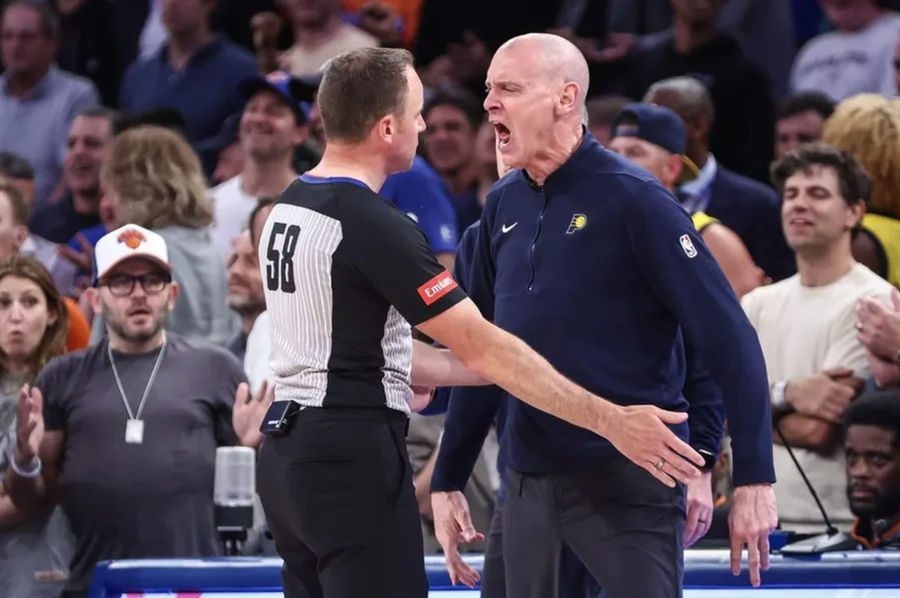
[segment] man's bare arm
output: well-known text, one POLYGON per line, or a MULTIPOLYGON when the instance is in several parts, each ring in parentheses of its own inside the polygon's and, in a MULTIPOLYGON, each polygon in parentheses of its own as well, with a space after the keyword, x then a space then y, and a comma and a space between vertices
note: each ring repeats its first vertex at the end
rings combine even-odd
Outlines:
POLYGON ((417 340, 413 341, 412 384, 417 385, 434 387, 443 386, 480 386, 490 384, 486 379, 466 367, 459 358, 448 349, 442 349, 417 340))
MULTIPOLYGON (((826 456, 832 454, 837 445, 839 438, 839 430, 838 426, 814 417, 798 413, 794 413, 783 416, 778 422, 778 428, 791 448, 804 448, 826 456)), ((781 439, 776 433, 775 442, 784 445, 781 439)))

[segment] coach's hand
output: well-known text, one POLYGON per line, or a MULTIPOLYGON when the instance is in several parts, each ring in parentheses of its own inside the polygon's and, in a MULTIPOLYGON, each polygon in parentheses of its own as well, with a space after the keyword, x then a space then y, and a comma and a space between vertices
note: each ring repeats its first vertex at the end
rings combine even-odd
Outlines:
POLYGON ((446 564, 452 584, 462 583, 473 589, 480 578, 479 574, 464 562, 458 551, 458 544, 465 542, 475 542, 484 540, 484 535, 476 531, 472 522, 467 501, 462 492, 457 491, 449 492, 433 492, 431 496, 434 521, 435 535, 443 550, 446 564))
POLYGON ((700 475, 700 471, 691 462, 701 467, 704 463, 702 456, 673 433, 665 424, 677 424, 686 421, 688 417, 686 413, 666 411, 650 405, 638 405, 616 408, 602 433, 613 445, 619 451, 633 462, 646 470, 667 486, 674 487, 677 481, 687 483, 700 475))
POLYGON ((774 489, 770 484, 753 484, 735 487, 732 505, 729 516, 731 559, 731 570, 734 575, 739 575, 741 570, 741 558, 744 546, 748 548, 748 566, 751 582, 754 587, 760 586, 760 568, 766 570, 769 566, 769 535, 777 525, 777 510, 774 489))
POLYGON ((710 529, 714 509, 711 476, 711 472, 707 472, 687 484, 687 503, 686 524, 683 539, 684 548, 690 547, 705 535, 710 529))

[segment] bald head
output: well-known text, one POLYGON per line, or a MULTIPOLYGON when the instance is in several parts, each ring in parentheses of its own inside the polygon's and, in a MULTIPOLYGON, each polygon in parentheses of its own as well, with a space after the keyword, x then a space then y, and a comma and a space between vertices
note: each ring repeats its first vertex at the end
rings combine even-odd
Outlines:
POLYGON ((653 103, 667 107, 679 114, 684 119, 692 115, 702 115, 712 121, 714 117, 714 108, 709 92, 701 82, 692 77, 681 76, 662 80, 655 83, 650 87, 643 98, 644 102, 653 103))
POLYGON ((509 39, 497 51, 496 56, 504 52, 515 52, 519 58, 523 58, 538 69, 538 74, 546 80, 548 84, 559 83, 575 83, 579 89, 579 102, 584 105, 589 85, 589 70, 587 62, 580 50, 568 40, 560 36, 546 33, 530 33, 509 39))

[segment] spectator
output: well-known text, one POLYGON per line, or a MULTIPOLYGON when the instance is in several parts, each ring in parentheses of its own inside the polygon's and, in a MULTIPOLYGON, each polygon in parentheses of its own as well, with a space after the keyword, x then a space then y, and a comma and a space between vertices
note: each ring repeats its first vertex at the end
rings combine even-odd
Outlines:
POLYGON ((478 205, 483 208, 485 204, 487 195, 500 176, 495 133, 492 125, 488 120, 484 120, 479 128, 476 140, 476 157, 479 167, 479 174, 477 194, 478 205))
POLYGON ((761 341, 771 388, 775 441, 776 492, 782 528, 799 532, 815 532, 821 528, 821 515, 809 498, 803 479, 783 445, 788 444, 820 497, 826 511, 838 527, 848 529, 852 520, 842 479, 844 456, 838 441, 844 411, 860 389, 868 371, 865 349, 856 337, 854 308, 859 298, 868 296, 888 303, 891 286, 851 257, 851 233, 860 223, 869 195, 869 179, 851 154, 820 144, 809 144, 787 154, 772 166, 773 179, 783 198, 781 214, 787 241, 796 254, 798 274, 786 280, 752 291, 743 298, 743 306, 761 341))
POLYGON ((896 387, 900 386, 900 292, 894 289, 891 296, 892 309, 868 297, 861 298, 857 305, 857 326, 859 340, 866 348, 868 363, 876 384, 879 388, 896 387))
POLYGON ((119 84, 122 72, 118 64, 118 55, 115 40, 114 9, 110 0, 55 0, 55 4, 60 16, 60 40, 56 55, 59 66, 63 69, 91 80, 99 91, 100 97, 103 105, 112 106, 116 104, 119 84))
POLYGON ((215 165, 209 179, 211 186, 217 186, 237 176, 243 171, 245 163, 245 156, 239 140, 239 131, 240 121, 243 113, 230 115, 223 124, 218 134, 199 146, 199 153, 215 158, 215 165))
POLYGON ((891 62, 900 36, 900 15, 881 7, 879 0, 822 0, 821 4, 829 20, 837 31, 822 34, 807 42, 800 51, 792 67, 791 86, 794 91, 817 90, 827 94, 836 102, 859 93, 869 92, 890 96, 896 95, 897 88, 891 62))
POLYGON ((247 220, 259 197, 277 196, 298 176, 293 167, 294 150, 308 137, 307 110, 303 105, 313 100, 314 89, 283 72, 273 72, 265 77, 255 76, 242 82, 241 91, 247 102, 240 120, 240 143, 245 157, 243 172, 211 190, 214 203, 214 242, 221 254, 228 255, 233 240, 246 225, 247 220))
POLYGON ((861 229, 853 240, 854 257, 894 285, 900 288, 900 195, 897 191, 900 180, 900 98, 889 99, 873 94, 861 94, 842 101, 825 124, 823 138, 827 143, 852 153, 872 179, 871 195, 861 229))
MULTIPOLYGON (((258 393, 265 383, 273 379, 269 363, 270 339, 269 319, 266 311, 262 311, 255 320, 254 324, 247 336, 244 363, 244 369, 247 374, 251 392, 258 393)), ((276 198, 264 198, 258 201, 249 219, 249 231, 254 252, 258 256, 260 236, 267 218, 276 202, 276 198)))
POLYGON ((627 97, 616 95, 607 95, 589 99, 586 104, 588 119, 588 126, 590 133, 605 147, 610 142, 612 124, 623 108, 632 101, 627 97))
MULTIPOLYGON (((8 183, 2 182, 0 186, 0 260, 4 260, 16 254, 22 253, 22 249, 30 236, 27 226, 27 218, 28 204, 18 188, 8 183)), ((74 301, 66 298, 64 302, 67 312, 68 331, 66 348, 71 351, 87 347, 90 335, 89 326, 85 318, 74 301)))
MULTIPOLYGON (((633 103, 626 106, 616 119, 614 123, 609 149, 649 171, 671 192, 675 192, 676 181, 681 177, 683 169, 692 169, 696 172, 697 168, 684 154, 686 147, 686 134, 684 125, 678 115, 664 107, 633 103)), ((764 274, 754 263, 742 241, 732 230, 702 212, 694 212, 692 216, 693 223, 726 276, 738 297, 763 284, 764 274)))
POLYGON ((84 78, 61 71, 53 62, 59 42, 59 20, 47 4, 16 0, 7 4, 3 10, 0 26, 0 53, 6 70, 0 79, 0 150, 12 152, 26 159, 35 171, 35 209, 46 205, 58 196, 65 142, 71 123, 79 111, 98 102, 97 92, 92 83, 84 78))
MULTIPOLYGON (((794 27, 796 3, 789 0, 712 0, 721 5, 717 22, 719 30, 734 37, 747 59, 764 71, 777 98, 784 95, 788 81, 790 66, 796 51, 796 45, 794 27)), ((642 47, 666 36, 673 37, 672 24, 673 2, 669 0, 609 0, 609 23, 612 31, 636 34, 633 46, 642 47)), ((711 2, 700 4, 693 0, 682 0, 679 4, 690 7, 693 3, 701 7, 711 2)), ((805 0, 816 5, 819 0, 805 0)))
POLYGON ((484 118, 484 112, 480 102, 473 94, 461 89, 439 91, 427 101, 423 112, 426 128, 424 135, 424 147, 426 156, 449 190, 456 214, 457 231, 461 231, 480 218, 481 206, 478 201, 478 181, 480 170, 476 155, 476 138, 479 127, 484 118))
MULTIPOLYGON (((0 376, 0 471, 6 473, 16 440, 16 415, 18 394, 23 385, 30 384, 48 361, 53 357, 63 354, 66 344, 67 310, 46 269, 31 257, 11 255, 0 261, 0 376)), ((15 508, 4 486, 0 483, 0 583, 6 596, 21 598, 51 598, 59 595, 73 549, 71 535, 66 520, 60 509, 44 512, 29 521, 15 508)))
POLYGON ((777 281, 792 275, 796 270, 793 256, 785 242, 778 211, 780 200, 772 189, 729 170, 718 162, 717 158, 709 149, 710 132, 713 127, 715 113, 709 93, 701 83, 691 77, 678 77, 654 83, 642 101, 658 104, 670 108, 680 116, 685 123, 688 135, 686 155, 701 169, 697 179, 684 183, 681 187, 690 201, 685 207, 692 213, 699 211, 718 219, 740 236, 755 262, 772 279, 777 281))
POLYGON ((154 232, 131 224, 106 234, 97 244, 95 286, 89 293, 94 309, 105 314, 108 339, 83 351, 54 360, 43 369, 33 386, 25 386, 19 395, 19 410, 42 422, 30 430, 24 421, 17 422, 17 442, 14 458, 18 471, 8 470, 3 481, 18 512, 30 516, 39 508, 59 503, 72 524, 77 546, 66 588, 67 596, 86 597, 92 571, 98 561, 118 558, 217 556, 221 551, 215 532, 213 508, 213 476, 215 447, 240 442, 251 444, 256 429, 248 415, 256 407, 245 402, 247 390, 239 362, 225 350, 189 340, 162 329, 180 291, 173 281, 165 240, 154 232), (31 478, 18 472, 36 472, 31 478))
POLYGON ((35 174, 34 170, 27 160, 16 154, 8 152, 0 152, 0 177, 18 188, 27 202, 30 211, 33 204, 34 194, 34 182, 35 174))
MULTIPOLYGON (((16 223, 26 225, 33 201, 34 185, 34 171, 28 162, 19 156, 6 152, 0 152, 0 179, 16 187, 22 195, 26 208, 23 213, 25 221, 16 223)), ((52 271, 53 266, 57 260, 57 245, 29 231, 27 235, 19 248, 19 253, 35 257, 46 268, 52 271)))
POLYGON ((848 408, 844 418, 845 438, 847 495, 851 510, 857 518, 853 525, 851 535, 864 549, 900 549, 900 391, 895 389, 865 395, 852 403, 848 408))
POLYGON ((237 327, 236 318, 228 308, 225 263, 214 244, 208 227, 212 223, 213 209, 208 196, 198 158, 182 138, 169 130, 153 126, 145 126, 130 129, 116 137, 101 175, 102 184, 111 196, 117 221, 136 223, 156 231, 165 239, 179 289, 179 298, 166 322, 167 329, 191 341, 202 340, 223 346, 230 340, 237 327))
POLYGON ((825 121, 833 113, 835 104, 828 96, 818 91, 811 90, 797 93, 786 98, 780 106, 777 114, 775 128, 775 158, 780 158, 802 144, 821 140, 825 121))
POLYGON ((57 204, 35 208, 30 221, 30 226, 35 233, 57 244, 67 243, 79 231, 99 224, 100 180, 100 170, 108 156, 113 137, 115 114, 110 110, 99 106, 82 111, 73 121, 68 133, 65 150, 63 176, 66 192, 57 204))
POLYGON ((279 16, 271 12, 258 14, 253 18, 254 32, 254 42, 260 72, 267 73, 277 70, 283 70, 297 77, 308 77, 316 74, 328 59, 349 50, 380 45, 376 38, 360 29, 343 21, 341 17, 341 0, 319 0, 315 2, 305 2, 301 0, 279 0, 278 4, 288 23, 294 42, 286 51, 279 53, 276 46, 282 22, 279 16))
POLYGON ((234 239, 233 250, 228 261, 227 278, 229 307, 240 316, 241 327, 238 333, 229 341, 227 348, 243 363, 247 344, 247 338, 257 318, 265 309, 261 274, 256 251, 249 230, 244 230, 234 239))
POLYGON ((415 221, 424 232, 438 261, 451 272, 458 239, 457 218, 447 189, 437 172, 422 158, 417 156, 410 170, 393 174, 387 178, 379 193, 415 221))
POLYGON ((381 45, 396 47, 401 46, 411 49, 417 34, 423 0, 342 0, 342 9, 352 22, 371 35, 378 39, 381 45))
POLYGON ((166 44, 153 55, 137 59, 125 73, 120 90, 119 103, 122 109, 132 112, 139 112, 159 107, 166 107, 176 109, 185 120, 188 139, 196 146, 217 133, 228 116, 240 110, 243 104, 238 88, 239 82, 255 73, 256 65, 253 56, 247 51, 216 35, 211 31, 209 17, 216 0, 159 0, 162 20, 168 35, 166 44))
POLYGON ((718 30, 717 19, 724 2, 720 0, 702 2, 671 0, 674 16, 674 32, 671 38, 660 40, 631 58, 629 68, 629 97, 642 97, 653 84, 665 78, 689 75, 701 81, 708 91, 715 114, 715 126, 708 131, 710 146, 718 161, 728 168, 761 181, 767 180, 768 166, 771 159, 774 112, 773 98, 767 78, 757 67, 746 60, 734 38, 718 30))

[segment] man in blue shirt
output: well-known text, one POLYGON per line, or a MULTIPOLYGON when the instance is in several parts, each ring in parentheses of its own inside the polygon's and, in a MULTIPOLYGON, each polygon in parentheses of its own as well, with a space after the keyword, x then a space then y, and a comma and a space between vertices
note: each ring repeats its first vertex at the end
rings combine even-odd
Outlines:
POLYGON ((390 175, 378 193, 413 219, 424 232, 431 248, 439 262, 448 270, 452 270, 455 252, 459 237, 453 203, 445 186, 437 173, 423 158, 416 156, 410 169, 390 175))
MULTIPOLYGON (((771 420, 765 366, 756 336, 728 283, 683 210, 653 176, 602 148, 581 126, 589 74, 583 56, 573 45, 556 36, 536 34, 513 39, 496 52, 488 73, 486 106, 504 164, 517 169, 503 178, 490 193, 482 220, 470 281, 470 296, 491 308, 483 314, 530 344, 568 377, 624 405, 651 404, 664 409, 685 410, 683 334, 723 391, 733 440, 735 497, 732 513, 732 571, 738 574, 743 546, 748 545, 751 581, 758 586, 760 565, 767 567, 768 535, 778 521, 772 484, 771 420)), ((563 548, 571 549, 610 596, 679 597, 682 573, 683 487, 662 487, 640 469, 665 478, 671 464, 664 459, 630 463, 606 443, 514 400, 508 402, 504 430, 504 455, 508 467, 503 517, 503 544, 508 595, 543 597, 556 594, 555 563, 563 548)), ((453 492, 432 494, 436 521, 444 548, 472 532, 459 527, 459 501, 453 492)), ((473 582, 472 571, 459 560, 448 563, 452 578, 473 582)), ((685 423, 675 428, 685 438, 685 423)))
MULTIPOLYGON (((168 35, 167 43, 157 52, 145 58, 139 58, 130 65, 124 76, 119 95, 120 108, 129 112, 136 113, 160 107, 174 108, 184 119, 189 140, 196 150, 204 141, 217 134, 226 118, 242 109, 245 101, 239 90, 239 82, 256 74, 256 61, 253 55, 212 32, 209 22, 209 16, 216 3, 209 0, 167 0, 161 2, 161 18, 168 35)), ((208 164, 210 156, 202 156, 208 164)))

